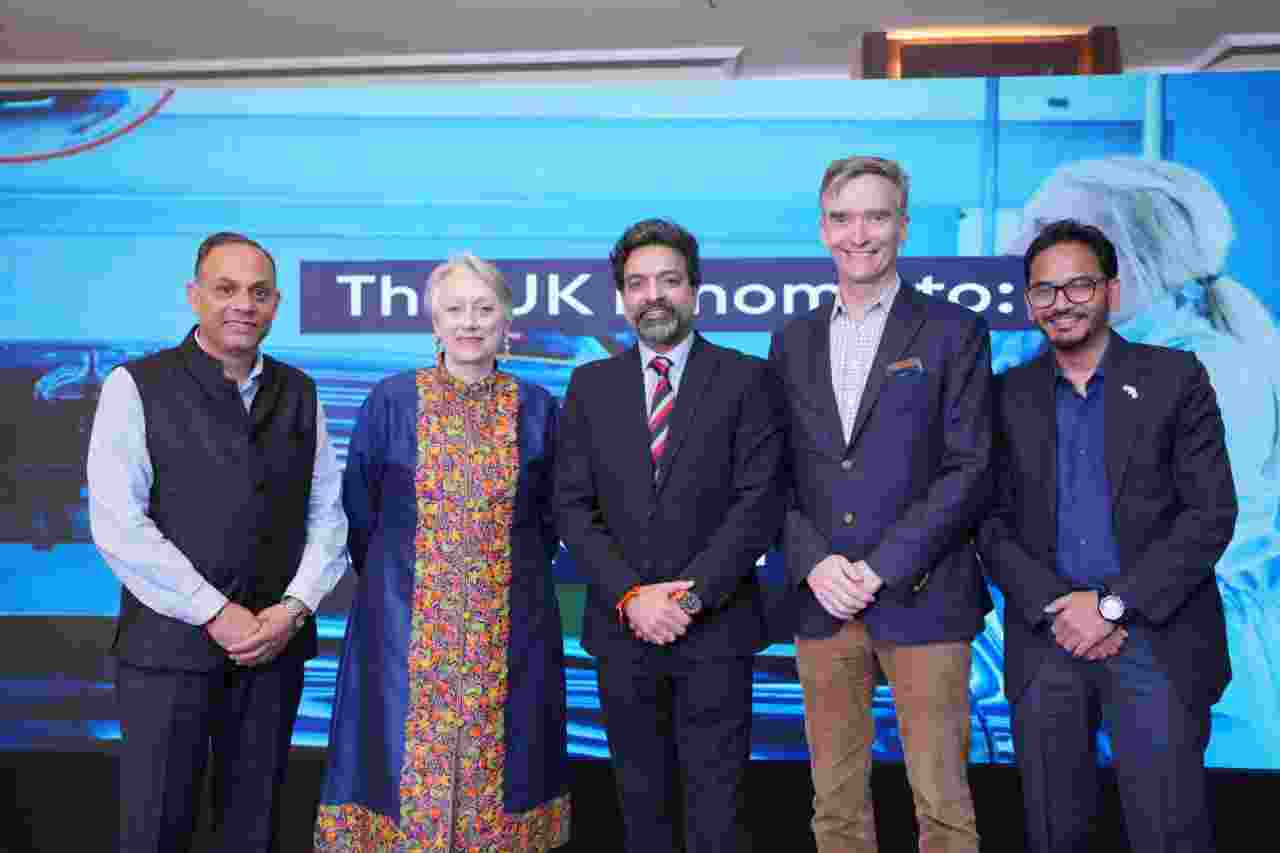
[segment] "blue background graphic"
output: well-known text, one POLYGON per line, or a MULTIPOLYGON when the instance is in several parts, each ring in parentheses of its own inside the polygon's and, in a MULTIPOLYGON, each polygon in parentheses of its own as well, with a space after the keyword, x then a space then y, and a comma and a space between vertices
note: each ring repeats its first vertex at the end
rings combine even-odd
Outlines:
MULTIPOLYGON (((1033 198, 1054 197, 1054 171, 1072 163, 1128 157, 1177 163, 1207 180, 1230 216, 1212 224, 1225 255, 1187 280, 1167 280, 1119 326, 1128 337, 1195 350, 1210 369, 1223 408, 1242 509, 1236 537, 1217 571, 1227 608, 1235 680, 1216 709, 1208 760, 1213 766, 1280 769, 1280 638, 1275 317, 1280 308, 1280 246, 1273 237, 1280 169, 1267 143, 1280 133, 1280 73, 1217 74, 925 81, 713 81, 581 86, 428 86, 157 90, 118 89, 71 101, 53 96, 0 103, 0 446, 0 643, 31 651, 0 664, 0 749, 86 748, 118 738, 110 697, 109 645, 119 586, 88 540, 83 459, 97 391, 105 374, 123 360, 176 343, 193 322, 184 292, 197 244, 207 233, 229 227, 260 239, 276 254, 285 301, 266 348, 315 376, 341 459, 360 403, 379 378, 435 359, 427 310, 411 316, 393 299, 395 322, 340 323, 350 292, 332 285, 333 270, 400 275, 417 291, 433 261, 465 249, 507 264, 520 302, 526 273, 592 276, 577 292, 609 321, 548 314, 545 293, 518 322, 509 369, 563 396, 572 367, 630 346, 631 338, 616 316, 605 258, 624 227, 648 215, 675 218, 700 237, 711 281, 726 285, 830 282, 834 272, 817 236, 817 187, 827 162, 856 152, 893 157, 911 173, 908 284, 931 272, 948 286, 936 295, 975 306, 956 284, 985 282, 997 371, 1031 357, 1042 344, 1021 309, 1020 236, 1031 225, 1033 198), (1253 322, 1227 329, 1210 317, 1229 279, 1253 322), (330 296, 311 293, 327 274, 330 296)), ((756 660, 754 754, 757 758, 801 758, 806 754, 791 640, 782 634, 756 660)), ((1007 763, 1012 759, 998 611, 973 645, 973 761, 1007 763)), ((593 665, 576 640, 582 581, 563 553, 555 572, 564 611, 573 752, 587 757, 605 754, 593 665)), ((321 608, 322 656, 310 664, 295 743, 325 744, 350 579, 321 608)), ((717 311, 704 293, 700 325, 718 342, 763 355, 785 312, 717 311)), ((901 758, 889 688, 875 693, 878 759, 901 758)), ((770 553, 759 569, 776 600, 782 557, 770 553)), ((373 283, 365 287, 365 308, 380 308, 373 283)))

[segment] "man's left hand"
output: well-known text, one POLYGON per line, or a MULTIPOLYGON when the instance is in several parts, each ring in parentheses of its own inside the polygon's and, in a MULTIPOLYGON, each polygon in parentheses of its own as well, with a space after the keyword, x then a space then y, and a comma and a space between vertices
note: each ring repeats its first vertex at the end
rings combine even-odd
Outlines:
POLYGON ((243 666, 258 666, 268 664, 278 656, 285 648, 295 632, 293 615, 289 609, 282 604, 276 604, 259 611, 256 616, 262 626, 260 630, 241 642, 228 647, 227 652, 234 662, 243 666))
POLYGON ((1122 626, 1116 626, 1114 631, 1090 649, 1084 656, 1086 660, 1093 661, 1103 660, 1114 656, 1119 653, 1128 637, 1128 631, 1122 626))
POLYGON ((1103 619, 1098 610, 1098 593, 1091 590, 1080 590, 1061 596, 1048 604, 1044 609, 1045 613, 1053 615, 1052 633, 1056 642, 1065 650, 1076 657, 1082 657, 1117 628, 1115 624, 1103 619))

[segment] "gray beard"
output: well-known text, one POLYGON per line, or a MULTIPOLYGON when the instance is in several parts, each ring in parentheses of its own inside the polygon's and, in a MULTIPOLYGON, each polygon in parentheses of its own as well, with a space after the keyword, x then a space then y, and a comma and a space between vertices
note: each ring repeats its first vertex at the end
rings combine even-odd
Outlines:
POLYGON ((686 330, 680 322, 679 316, 673 313, 670 319, 658 321, 651 320, 642 322, 636 325, 637 336, 647 345, 651 347, 660 345, 664 346, 678 343, 686 335, 686 330))

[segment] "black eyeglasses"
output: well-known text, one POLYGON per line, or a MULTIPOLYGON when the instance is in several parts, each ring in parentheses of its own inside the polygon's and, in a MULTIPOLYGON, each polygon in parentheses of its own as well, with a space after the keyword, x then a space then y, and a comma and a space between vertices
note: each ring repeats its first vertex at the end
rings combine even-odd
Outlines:
POLYGON ((1093 296, 1098 285, 1106 281, 1105 277, 1078 276, 1061 283, 1055 283, 1047 281, 1037 283, 1027 288, 1026 293, 1028 301, 1034 308, 1050 308, 1055 302, 1059 291, 1063 292, 1069 303, 1080 304, 1088 302, 1093 296))

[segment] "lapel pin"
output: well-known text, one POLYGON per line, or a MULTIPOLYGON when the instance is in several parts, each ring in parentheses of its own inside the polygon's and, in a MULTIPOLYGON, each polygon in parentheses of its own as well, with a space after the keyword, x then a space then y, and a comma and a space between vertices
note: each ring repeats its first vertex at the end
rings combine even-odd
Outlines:
POLYGON ((1134 400, 1138 399, 1139 394, 1134 386, 1126 384, 1122 386, 1122 390, 1134 400))

